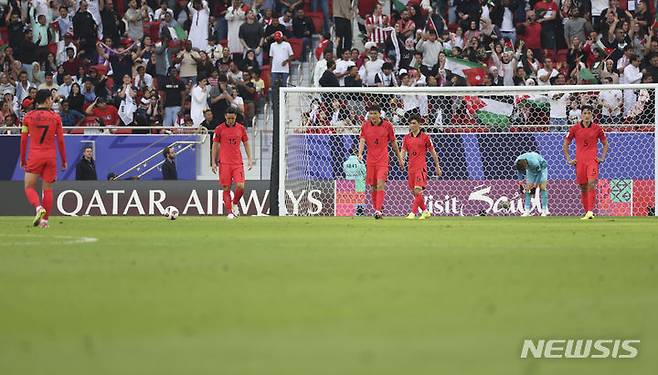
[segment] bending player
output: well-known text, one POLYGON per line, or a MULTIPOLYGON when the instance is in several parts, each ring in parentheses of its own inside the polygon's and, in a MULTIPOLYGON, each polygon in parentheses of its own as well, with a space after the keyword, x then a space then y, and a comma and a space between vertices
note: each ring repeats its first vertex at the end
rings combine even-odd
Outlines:
POLYGON ((586 215, 581 220, 593 219, 594 215, 596 184, 597 184, 599 164, 604 161, 608 152, 608 142, 602 128, 597 124, 592 122, 592 107, 587 105, 581 108, 581 122, 572 126, 563 144, 563 150, 566 161, 571 165, 575 165, 576 171, 576 183, 580 186, 581 192, 581 201, 586 215), (575 139, 576 143, 576 159, 571 159, 569 151, 569 144, 575 139), (599 139, 603 146, 601 156, 597 156, 599 139))
POLYGON ((236 111, 233 107, 229 107, 225 113, 225 122, 221 124, 215 129, 212 148, 212 169, 213 173, 217 173, 218 166, 217 161, 218 151, 219 153, 219 182, 223 190, 223 200, 228 219, 234 219, 238 214, 238 203, 242 196, 244 191, 245 176, 242 155, 240 151, 240 143, 243 142, 248 162, 248 169, 251 170, 253 164, 246 130, 243 125, 236 122, 237 115, 236 111), (230 189, 233 182, 235 182, 236 186, 233 200, 231 200, 230 189))
POLYGON ((427 152, 431 153, 436 169, 436 174, 439 178, 442 174, 437 153, 436 152, 429 136, 420 129, 421 118, 417 115, 411 115, 409 122, 410 132, 403 138, 402 153, 401 152, 403 162, 407 154, 409 155, 408 172, 408 185, 414 197, 412 202, 411 211, 406 218, 409 219, 415 219, 420 207, 421 213, 419 220, 423 220, 428 219, 431 215, 427 209, 424 201, 423 192, 427 185, 427 165, 426 160, 427 152))
POLYGON ((21 167, 25 170, 24 189, 28 202, 35 208, 36 212, 33 222, 33 226, 38 226, 42 228, 48 228, 48 219, 52 209, 53 199, 52 184, 56 181, 57 173, 57 156, 55 148, 55 136, 57 140, 57 145, 61 159, 62 171, 67 168, 66 154, 61 117, 51 110, 52 102, 52 95, 50 90, 44 89, 37 92, 35 100, 37 108, 26 115, 23 121, 20 144, 20 153, 21 167), (42 178, 42 193, 43 201, 40 202, 39 196, 35 188, 38 178, 42 178), (29 138, 29 155, 26 162, 26 155, 28 140, 29 138))
POLYGON ((388 144, 390 143, 401 168, 404 166, 398 145, 396 141, 393 126, 389 121, 381 118, 380 106, 373 104, 368 109, 368 120, 364 121, 361 128, 360 138, 357 158, 362 162, 363 156, 364 146, 367 146, 366 172, 366 183, 371 186, 372 201, 375 211, 374 217, 377 219, 382 219, 382 210, 384 199, 385 183, 387 179, 389 166, 388 144))
POLYGON ((540 189, 541 212, 541 216, 548 216, 548 203, 547 180, 548 172, 547 163, 541 155, 535 152, 529 152, 521 155, 516 159, 515 164, 520 179, 525 179, 525 183, 522 187, 525 194, 525 200, 524 205, 525 209, 522 216, 530 216, 531 206, 531 195, 535 192, 536 188, 540 189))

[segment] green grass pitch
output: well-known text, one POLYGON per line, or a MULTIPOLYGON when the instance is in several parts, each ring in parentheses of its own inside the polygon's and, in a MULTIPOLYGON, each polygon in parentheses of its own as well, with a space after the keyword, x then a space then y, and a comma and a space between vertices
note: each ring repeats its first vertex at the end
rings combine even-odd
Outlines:
POLYGON ((275 375, 530 374, 657 374, 658 370, 658 223, 654 218, 600 218, 586 223, 574 218, 434 218, 426 222, 389 218, 378 222, 369 218, 247 218, 229 221, 222 217, 165 219, 161 218, 53 218, 48 231, 29 227, 31 219, 0 217, 0 375, 259 374, 275 375), (520 359, 523 338, 612 338, 641 339, 638 358, 569 360, 520 359))

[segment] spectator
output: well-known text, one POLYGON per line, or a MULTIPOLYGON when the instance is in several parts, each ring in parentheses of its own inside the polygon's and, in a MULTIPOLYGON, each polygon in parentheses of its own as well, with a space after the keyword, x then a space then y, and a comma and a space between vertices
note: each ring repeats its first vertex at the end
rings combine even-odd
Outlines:
POLYGON ((351 50, 352 46, 352 31, 351 20, 353 17, 352 0, 333 0, 333 11, 336 39, 336 47, 338 55, 342 55, 344 50, 351 50))
POLYGON ((71 110, 74 110, 82 113, 85 101, 85 97, 82 94, 80 85, 77 83, 72 83, 70 92, 67 99, 70 105, 71 110))
POLYGON ((327 68, 324 72, 321 78, 319 79, 319 83, 321 87, 340 87, 340 84, 334 72, 336 66, 336 62, 332 60, 327 60, 327 68))
POLYGON ((12 2, 9 2, 9 12, 6 13, 5 22, 7 22, 8 33, 9 41, 9 45, 13 48, 17 49, 20 48, 20 45, 25 38, 26 26, 22 21, 19 14, 13 11, 12 2))
POLYGON ((345 86, 345 78, 349 73, 349 68, 356 65, 351 59, 351 55, 349 50, 344 50, 341 59, 336 61, 336 69, 334 72, 339 80, 340 86, 345 86))
POLYGON ((177 175, 177 171, 175 162, 175 158, 176 154, 173 148, 166 146, 163 151, 164 161, 162 165, 162 172, 163 180, 176 180, 178 179, 177 175))
POLYGON ((397 23, 399 29, 398 33, 404 37, 404 39, 415 38, 416 28, 414 21, 410 19, 409 11, 405 9, 401 13, 400 19, 397 23))
POLYGON ((364 63, 359 72, 364 82, 365 86, 371 87, 375 85, 375 78, 377 74, 381 72, 381 69, 385 61, 379 57, 379 53, 377 47, 372 47, 369 52, 368 59, 364 63))
POLYGON ((87 1, 83 0, 79 2, 79 9, 74 16, 72 21, 73 23, 74 37, 79 40, 80 48, 88 54, 95 54, 95 46, 98 33, 97 34, 98 27, 92 15, 88 10, 88 5, 87 1))
POLYGON ((567 48, 572 48, 572 43, 575 37, 577 37, 579 41, 585 40, 587 35, 592 31, 592 28, 588 21, 580 15, 578 8, 572 8, 569 13, 569 17, 564 23, 564 37, 566 42, 567 48))
POLYGON ((312 36, 315 32, 314 25, 309 16, 305 16, 304 9, 301 7, 296 10, 296 15, 292 22, 292 32, 294 37, 302 39, 302 54, 301 61, 305 62, 308 54, 311 48, 311 40, 312 36))
POLYGON ((84 118, 86 116, 79 111, 70 108, 70 104, 69 100, 62 100, 61 105, 59 113, 62 120, 63 127, 67 127, 80 126, 84 118))
POLYGON ((35 86, 28 80, 28 75, 26 71, 21 71, 19 74, 15 92, 16 94, 16 98, 20 103, 28 95, 30 87, 31 88, 35 86))
MULTIPOLYGON (((602 90, 598 96, 599 105, 601 106, 601 124, 622 124, 622 113, 623 95, 621 90, 617 89, 613 89, 611 90, 602 90)), ((613 84, 613 78, 608 76, 602 79, 602 83, 607 84, 613 84)))
POLYGON ((345 87, 363 87, 363 82, 359 73, 359 68, 355 65, 353 65, 349 67, 348 72, 348 76, 345 77, 345 87))
POLYGON ((76 166, 76 180, 81 181, 97 181, 97 176, 95 162, 93 158, 93 151, 92 147, 88 146, 84 148, 82 159, 81 157, 76 166))
POLYGON ((92 103, 88 106, 85 112, 88 116, 89 115, 96 117, 100 122, 101 126, 111 126, 115 127, 119 125, 119 117, 118 110, 112 105, 107 103, 105 98, 99 97, 92 103))
POLYGON ((382 71, 375 76, 375 82, 376 86, 381 87, 394 87, 398 86, 395 76, 392 72, 393 68, 391 63, 384 63, 382 66, 382 71))
POLYGON ((264 42, 264 31, 262 25, 256 22, 256 16, 252 11, 246 14, 246 22, 239 27, 239 38, 244 52, 252 51, 255 53, 258 64, 262 64, 263 60, 262 50, 262 46, 264 42))
POLYGON ((423 54, 422 65, 422 73, 426 75, 436 75, 436 71, 435 67, 438 62, 439 53, 443 51, 443 46, 441 42, 437 40, 437 36, 436 31, 432 30, 427 33, 424 33, 421 40, 416 44, 416 50, 423 54))
POLYGON ((14 96, 16 88, 16 83, 14 82, 10 82, 9 79, 8 75, 5 73, 0 73, 0 94, 5 95, 3 94, 10 93, 14 96))
POLYGON ((145 18, 148 19, 144 14, 142 9, 138 8, 137 1, 135 0, 129 0, 128 4, 129 8, 123 16, 123 20, 127 23, 127 34, 130 39, 135 40, 141 40, 143 36, 143 21, 145 18))
POLYGON ((534 10, 529 10, 526 14, 526 22, 521 25, 521 39, 526 47, 527 48, 532 49, 535 53, 539 53, 542 47, 541 38, 542 32, 542 28, 541 24, 536 22, 536 14, 534 10))
POLYGON ((188 2, 187 6, 192 17, 192 22, 189 35, 192 42, 192 47, 204 51, 208 48, 208 41, 209 33, 208 35, 209 25, 210 11, 208 7, 208 3, 204 0, 193 0, 188 2))
MULTIPOLYGON (((386 41, 390 36, 390 31, 386 31, 384 30, 392 25, 388 16, 383 14, 383 9, 382 5, 378 3, 375 7, 373 14, 365 18, 365 25, 368 37, 368 41, 375 43, 377 46, 382 47, 386 41)), ((409 12, 406 10, 407 20, 409 20, 409 12)), ((405 11, 401 12, 404 14, 405 11)))
POLYGON ((272 60, 271 65, 271 72, 272 74, 271 81, 274 87, 286 87, 290 69, 290 62, 292 61, 294 54, 291 45, 287 42, 283 40, 283 34, 277 31, 274 35, 275 43, 273 43, 270 48, 270 55, 272 60))
POLYGON ((241 80, 236 82, 236 86, 238 94, 243 100, 244 104, 244 120, 245 126, 250 127, 252 124, 252 120, 255 116, 256 102, 256 89, 254 84, 251 80, 250 73, 246 71, 242 72, 243 76, 241 80))
POLYGON ((222 73, 218 78, 218 85, 212 88, 209 95, 210 97, 210 105, 214 118, 219 119, 224 118, 225 111, 230 107, 234 99, 232 87, 228 83, 226 75, 222 73))
POLYGON ((323 56, 315 65, 313 76, 313 87, 320 87, 320 80, 327 68, 327 64, 329 60, 333 60, 333 54, 331 50, 326 50, 328 51, 324 51, 323 56))
POLYGON ((553 67, 552 59, 547 57, 544 61, 543 67, 537 71, 537 82, 539 86, 551 85, 551 81, 559 74, 558 70, 553 67))
POLYGON ((208 107, 208 96, 209 92, 208 81, 206 77, 199 77, 198 84, 192 88, 191 95, 192 99, 191 106, 191 118, 195 127, 197 127, 203 122, 204 118, 204 112, 208 107))
POLYGON ((134 119, 134 115, 137 109, 135 99, 137 96, 137 88, 132 86, 132 80, 130 75, 124 74, 122 78, 122 84, 117 94, 121 101, 118 111, 119 118, 121 119, 123 125, 132 126, 134 119))
POLYGON ((241 26, 244 22, 246 17, 246 13, 240 0, 233 0, 233 4, 226 12, 225 19, 227 20, 228 32, 228 46, 230 51, 233 55, 233 59, 242 59, 243 49, 240 39, 239 31, 241 26))
POLYGON ((184 42, 185 49, 178 53, 177 57, 180 62, 180 79, 188 85, 192 85, 196 83, 197 71, 197 64, 200 59, 200 56, 198 51, 192 49, 192 42, 188 40, 184 42))
POLYGON ((199 125, 208 129, 208 133, 212 133, 219 124, 219 122, 214 119, 213 112, 209 109, 208 109, 204 111, 204 121, 199 125))
POLYGON ((123 22, 118 16, 117 12, 114 11, 113 6, 113 0, 105 0, 103 8, 100 12, 102 31, 103 29, 103 38, 111 40, 113 45, 118 44, 120 39, 120 29, 123 28, 123 22))
MULTIPOLYGON (((620 84, 631 84, 640 83, 642 79, 643 75, 639 68, 640 64, 640 60, 637 56, 633 55, 629 58, 630 64, 625 67, 623 71, 623 76, 620 77, 620 84)), ((636 95, 634 90, 624 90, 624 116, 627 116, 630 110, 633 106, 637 99, 636 95)), ((615 0, 611 0, 611 3, 615 0)))
MULTIPOLYGON (((552 131, 560 131, 564 130, 564 127, 568 125, 567 106, 570 97, 570 93, 560 92, 554 92, 549 95, 550 110, 549 119, 552 131)), ((554 84, 558 86, 566 84, 566 76, 559 72, 555 78, 554 84)))
POLYGON ((164 111, 163 126, 167 127, 171 127, 175 125, 176 115, 180 112, 183 101, 183 96, 186 90, 185 84, 178 76, 178 70, 174 67, 170 67, 168 76, 164 80, 160 81, 160 89, 165 92, 164 111))
POLYGON ((39 90, 44 89, 52 90, 53 89, 58 90, 59 86, 53 81, 53 73, 49 71, 48 71, 44 73, 44 82, 39 85, 38 88, 39 90))
POLYGON ((255 51, 251 50, 248 50, 245 55, 245 57, 241 63, 240 67, 238 68, 242 71, 256 71, 260 70, 260 65, 256 58, 256 56, 255 51))

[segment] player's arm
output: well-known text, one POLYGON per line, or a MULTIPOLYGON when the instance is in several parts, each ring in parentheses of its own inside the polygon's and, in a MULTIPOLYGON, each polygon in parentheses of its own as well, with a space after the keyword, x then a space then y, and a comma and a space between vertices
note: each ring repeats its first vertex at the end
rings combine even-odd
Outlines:
POLYGON ((26 155, 28 139, 28 134, 29 130, 27 125, 23 124, 21 131, 20 144, 20 159, 21 167, 24 168, 26 167, 26 155))
POLYGON ((602 142, 603 146, 601 156, 596 159, 600 162, 604 162, 607 156, 609 145, 606 137, 602 129, 600 129, 599 132, 598 139, 602 142))
POLYGON ((407 147, 408 149, 407 141, 407 137, 403 138, 401 154, 401 156, 404 163, 406 161, 407 153, 407 147))
POLYGON ((440 166, 438 155, 434 147, 430 147, 430 153, 434 162, 437 177, 441 177, 442 175, 442 170, 440 166))
POLYGON ((213 141, 213 142, 211 150, 211 164, 212 172, 216 174, 217 172, 217 160, 219 148, 219 144, 217 141, 213 141))
POLYGON ((357 157, 361 163, 363 160, 363 153, 365 145, 365 138, 361 137, 359 141, 357 157))
POLYGON ((399 146, 398 145, 396 140, 393 140, 392 143, 392 147, 398 159, 400 167, 403 168, 404 166, 404 160, 402 157, 399 146))
POLYGON ((248 164, 248 170, 251 170, 253 166, 253 160, 252 162, 251 152, 248 139, 244 139, 243 142, 247 158, 248 164))
POLYGON ((569 135, 566 137, 563 143, 563 152, 565 159, 569 165, 573 165, 577 164, 575 159, 571 159, 571 157, 569 153, 569 146, 573 138, 572 136, 572 132, 570 131, 569 135))
POLYGON ((61 119, 58 115, 56 126, 56 130, 57 144, 59 152, 61 159, 61 164, 62 170, 66 170, 68 166, 67 163, 66 152, 64 140, 64 135, 62 123, 61 119))

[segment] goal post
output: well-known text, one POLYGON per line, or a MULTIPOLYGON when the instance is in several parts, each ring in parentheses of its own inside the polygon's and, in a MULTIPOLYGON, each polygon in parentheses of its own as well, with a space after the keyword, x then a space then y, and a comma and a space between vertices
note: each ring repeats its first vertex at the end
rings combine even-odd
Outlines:
MULTIPOLYGON (((514 161, 523 152, 538 152, 546 159, 548 166, 549 211, 553 215, 568 216, 581 215, 580 193, 575 181, 575 169, 564 161, 562 143, 569 127, 579 121, 581 106, 590 104, 594 109, 594 121, 600 123, 607 135, 610 149, 607 159, 600 167, 595 214, 614 216, 654 216, 658 187, 655 182, 658 165, 658 108, 656 104, 657 83, 636 85, 609 85, 482 87, 312 88, 293 87, 280 89, 279 155, 273 155, 272 163, 278 163, 279 215, 324 216, 367 216, 373 213, 369 189, 364 183, 363 166, 356 166, 354 156, 362 122, 367 117, 366 106, 378 103, 384 117, 393 123, 398 144, 408 132, 408 117, 417 113, 423 120, 422 129, 430 136, 439 156, 443 177, 430 177, 425 193, 426 204, 434 216, 501 215, 508 216, 521 215, 524 197, 519 193, 514 161)), ((407 186, 407 171, 398 166, 390 149, 390 161, 384 208, 386 216, 404 216, 410 211, 411 194, 407 186)), ((428 175, 435 176, 435 167, 428 153, 428 175)), ((540 206, 538 193, 533 199, 532 211, 536 214, 540 206)), ((573 157, 576 149, 573 143, 570 149, 573 157)))

